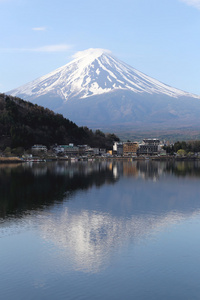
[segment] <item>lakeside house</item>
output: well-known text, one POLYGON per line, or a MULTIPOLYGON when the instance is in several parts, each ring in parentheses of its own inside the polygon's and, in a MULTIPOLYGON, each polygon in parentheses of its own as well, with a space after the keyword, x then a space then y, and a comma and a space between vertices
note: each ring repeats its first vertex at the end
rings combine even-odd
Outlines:
POLYGON ((138 142, 126 142, 124 143, 123 144, 123 156, 137 156, 137 151, 139 146, 138 142))
POLYGON ((46 153, 47 151, 47 147, 44 145, 37 144, 33 146, 32 147, 31 149, 33 153, 43 152, 46 153))
POLYGON ((125 142, 123 143, 115 142, 113 146, 113 154, 120 156, 150 156, 163 154, 162 155, 166 154, 166 152, 167 151, 163 150, 163 146, 160 141, 160 140, 155 138, 153 139, 144 139, 142 143, 134 142, 125 142))
POLYGON ((157 155, 161 149, 160 144, 160 140, 158 139, 144 139, 142 144, 139 145, 138 151, 138 155, 148 155, 152 156, 153 155, 157 155))
MULTIPOLYGON (((93 148, 88 145, 74 145, 72 142, 67 145, 59 145, 55 144, 51 149, 55 155, 62 156, 70 157, 89 156, 99 156, 114 155, 126 157, 133 156, 131 157, 142 156, 151 156, 163 154, 167 153, 163 150, 159 139, 144 139, 142 143, 136 142, 114 142, 113 149, 106 150, 105 148, 93 148)), ((31 149, 33 154, 41 152, 47 153, 47 147, 43 145, 34 145, 31 149)))

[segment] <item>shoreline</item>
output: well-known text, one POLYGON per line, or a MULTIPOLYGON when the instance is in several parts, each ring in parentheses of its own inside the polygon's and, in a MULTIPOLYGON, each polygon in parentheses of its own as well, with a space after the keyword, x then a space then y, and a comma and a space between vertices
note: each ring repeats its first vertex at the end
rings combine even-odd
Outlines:
POLYGON ((22 163, 23 162, 22 159, 21 159, 18 157, 0 157, 0 163, 22 163))
POLYGON ((199 161, 200 157, 177 157, 171 156, 159 157, 155 156, 145 157, 134 157, 130 156, 118 157, 111 157, 107 156, 109 157, 92 157, 84 158, 80 157, 62 158, 64 157, 58 158, 60 157, 54 158, 41 158, 43 159, 38 158, 34 158, 31 160, 24 160, 23 158, 15 157, 0 157, 0 164, 5 163, 15 163, 40 162, 47 162, 60 161, 58 162, 67 161, 73 162, 84 161, 104 160, 110 161, 110 160, 139 161, 199 161))

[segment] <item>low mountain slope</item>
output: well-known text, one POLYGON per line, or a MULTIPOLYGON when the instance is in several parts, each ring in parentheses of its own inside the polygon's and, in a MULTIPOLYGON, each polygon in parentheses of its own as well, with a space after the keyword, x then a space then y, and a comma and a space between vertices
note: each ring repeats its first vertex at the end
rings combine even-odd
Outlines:
POLYGON ((86 127, 79 127, 74 123, 69 120, 64 118, 61 114, 56 114, 52 111, 48 109, 12 96, 7 96, 3 94, 0 94, 0 148, 3 149, 7 146, 28 148, 35 144, 43 144, 47 146, 55 144, 67 144, 72 143, 79 144, 87 144, 91 146, 98 147, 112 148, 113 142, 115 140, 120 140, 113 134, 105 134, 99 130, 94 132, 86 127))

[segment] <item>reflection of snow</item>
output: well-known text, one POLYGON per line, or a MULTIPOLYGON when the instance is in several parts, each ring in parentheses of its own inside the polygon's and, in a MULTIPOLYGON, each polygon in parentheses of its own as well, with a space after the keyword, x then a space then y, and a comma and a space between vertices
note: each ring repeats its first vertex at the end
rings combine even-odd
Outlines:
POLYGON ((114 167, 113 165, 113 175, 115 179, 118 177, 118 172, 116 164, 114 167))
POLYGON ((115 248, 119 249, 124 244, 131 241, 136 241, 140 238, 144 238, 168 225, 182 219, 183 215, 172 214, 163 216, 149 215, 132 216, 132 217, 128 219, 115 217, 108 214, 92 211, 82 211, 79 215, 71 212, 67 209, 65 209, 60 216, 50 215, 41 225, 43 238, 54 243, 57 246, 64 250, 66 256, 70 256, 70 261, 73 261, 74 269, 86 272, 97 272, 107 265, 115 248))

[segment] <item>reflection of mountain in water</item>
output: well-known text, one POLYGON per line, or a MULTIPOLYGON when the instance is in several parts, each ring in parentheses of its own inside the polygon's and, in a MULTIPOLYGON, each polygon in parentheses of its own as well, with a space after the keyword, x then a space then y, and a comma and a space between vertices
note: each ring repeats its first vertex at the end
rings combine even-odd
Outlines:
POLYGON ((120 249, 127 241, 137 243, 141 239, 153 234, 158 231, 162 230, 166 225, 174 223, 184 218, 184 216, 171 214, 167 215, 133 215, 129 218, 118 217, 108 214, 95 211, 84 210, 78 213, 75 213, 67 208, 58 215, 51 215, 40 224, 41 234, 44 239, 53 243, 62 250, 63 255, 73 261, 73 269, 80 270, 86 272, 97 272, 101 269, 106 267, 111 259, 112 253, 116 251, 113 249, 120 249))
MULTIPOLYGON (((53 242, 56 246, 61 248, 63 255, 72 259, 74 269, 86 272, 97 272, 108 264, 111 259, 115 249, 120 249, 126 243, 131 241, 135 243, 162 230, 175 223, 185 219, 190 218, 200 213, 200 201, 199 197, 200 191, 199 178, 184 177, 180 179, 172 174, 167 173, 164 171, 170 167, 165 163, 160 164, 151 162, 133 163, 124 162, 124 163, 109 165, 115 175, 121 179, 113 187, 104 185, 98 192, 95 189, 92 194, 88 193, 65 207, 57 216, 53 214, 41 224, 42 235, 45 240, 53 242), (154 181, 155 177, 160 180, 154 181)), ((175 170, 179 165, 177 163, 175 170)))
MULTIPOLYGON (((66 162, 59 163, 39 164, 15 166, 0 167, 0 217, 5 217, 8 215, 22 216, 23 212, 42 208, 67 199, 78 190, 86 190, 94 186, 99 187, 105 184, 114 184, 121 178, 134 178, 134 180, 144 179, 160 183, 160 178, 165 178, 163 182, 167 185, 166 193, 170 193, 174 183, 169 184, 166 175, 170 174, 174 176, 191 177, 200 177, 200 166, 199 162, 166 162, 140 161, 136 162, 120 161, 116 162, 98 162, 70 164, 66 162)), ((160 192, 161 201, 155 203, 155 198, 151 199, 152 191, 148 191, 149 197, 145 207, 154 206, 156 210, 159 206, 168 208, 169 204, 162 199, 163 191, 160 192)), ((174 199, 170 203, 176 207, 178 199, 174 199)), ((137 203, 136 207, 143 205, 140 198, 137 202, 135 197, 137 203)), ((101 206, 107 206, 107 200, 103 199, 101 206)), ((131 194, 137 192, 137 185, 133 190, 129 191, 131 194)), ((185 201, 183 196, 181 204, 183 206, 185 201)), ((120 198, 118 206, 123 206, 120 198)), ((117 192, 115 198, 118 199, 117 192)))
POLYGON ((31 166, 25 165, 12 168, 8 167, 0 168, 0 217, 4 218, 4 227, 13 223, 15 228, 17 222, 9 215, 14 215, 20 223, 20 218, 29 224, 37 224, 42 238, 53 243, 60 248, 67 261, 72 260, 74 269, 89 272, 96 272, 106 265, 113 255, 114 249, 118 249, 131 240, 135 242, 167 227, 176 222, 200 214, 200 205, 199 164, 178 162, 174 163, 142 162, 102 162, 69 164, 65 163, 40 164, 31 166))

